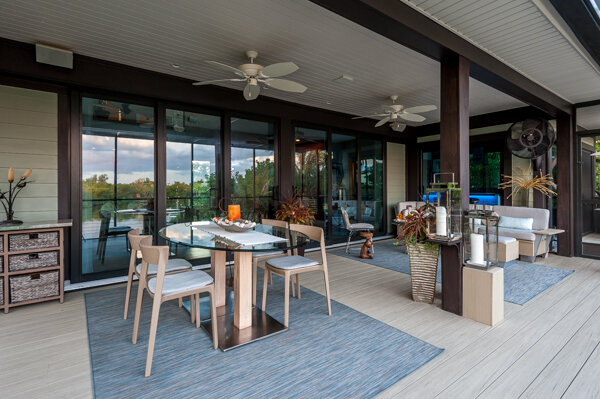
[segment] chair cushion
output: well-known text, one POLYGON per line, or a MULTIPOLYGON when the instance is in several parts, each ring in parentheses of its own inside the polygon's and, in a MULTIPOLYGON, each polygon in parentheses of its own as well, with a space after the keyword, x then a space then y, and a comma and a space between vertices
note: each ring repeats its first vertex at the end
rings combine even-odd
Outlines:
POLYGON ((347 227, 351 230, 363 230, 367 229, 372 230, 374 229, 374 226, 372 224, 366 223, 353 223, 355 224, 351 224, 347 227))
MULTIPOLYGON (((193 270, 175 274, 165 275, 165 279, 163 285, 162 296, 170 295, 175 293, 188 291, 206 286, 213 282, 213 278, 208 274, 200 270, 193 270)), ((156 285, 156 277, 152 277, 148 282, 148 288, 150 292, 155 293, 156 285)))
MULTIPOLYGON (((179 270, 191 269, 192 266, 191 263, 184 259, 174 258, 173 259, 169 259, 166 268, 167 273, 179 270)), ((158 266, 155 264, 149 264, 147 274, 149 275, 153 275, 157 274, 157 270, 158 266)), ((136 271, 138 275, 141 274, 141 263, 136 266, 136 271)))
POLYGON ((534 219, 532 218, 514 217, 504 216, 500 216, 498 224, 498 227, 517 229, 526 230, 532 230, 534 219))
MULTIPOLYGON (((515 229, 498 227, 499 236, 512 237, 518 240, 531 241, 535 241, 535 235, 532 230, 515 229)), ((480 226, 477 233, 485 233, 485 226, 480 226)))
POLYGON ((318 265, 319 262, 302 256, 295 255, 291 256, 287 256, 268 260, 266 263, 274 268, 286 270, 303 268, 318 265))
POLYGON ((500 206, 498 205, 493 207, 493 210, 500 216, 504 216, 526 218, 534 218, 532 230, 541 230, 549 228, 549 218, 550 214, 549 210, 540 208, 534 208, 510 206, 500 206))

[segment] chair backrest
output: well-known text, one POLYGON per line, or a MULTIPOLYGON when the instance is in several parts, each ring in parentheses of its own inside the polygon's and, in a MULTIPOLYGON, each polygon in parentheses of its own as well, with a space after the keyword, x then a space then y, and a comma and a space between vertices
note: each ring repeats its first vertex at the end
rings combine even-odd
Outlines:
POLYGON ((501 216, 505 216, 523 218, 533 218, 533 223, 532 230, 540 230, 547 229, 549 225, 549 218, 550 214, 549 210, 540 208, 534 208, 511 206, 498 206, 493 206, 493 211, 497 212, 501 216))
POLYGON ((111 214, 108 212, 104 210, 100 210, 99 212, 99 216, 101 220, 99 236, 102 238, 107 236, 108 234, 110 223, 111 218, 111 214))
POLYGON ((156 292, 158 292, 159 282, 162 291, 162 282, 164 278, 166 270, 166 266, 168 262, 169 250, 169 246, 152 246, 152 236, 145 236, 140 242, 140 249, 142 253, 142 269, 140 274, 140 278, 145 278, 147 274, 148 264, 157 264, 157 288, 156 292))
POLYGON ((341 210, 344 222, 344 225, 346 229, 349 229, 350 223, 349 216, 345 208, 341 207, 340 206, 340 210, 341 210))
POLYGON ((151 238, 153 236, 145 235, 140 235, 140 231, 138 227, 129 231, 127 234, 131 250, 131 261, 135 262, 135 258, 141 258, 140 243, 143 239, 149 237, 151 238))
POLYGON ((326 269, 327 266, 325 245, 324 232, 321 227, 305 225, 297 224, 290 224, 290 231, 295 232, 293 231, 299 232, 307 236, 311 240, 320 242, 321 255, 322 263, 326 269))
POLYGON ((272 226, 286 228, 288 228, 288 222, 274 219, 262 219, 261 222, 262 224, 272 226))

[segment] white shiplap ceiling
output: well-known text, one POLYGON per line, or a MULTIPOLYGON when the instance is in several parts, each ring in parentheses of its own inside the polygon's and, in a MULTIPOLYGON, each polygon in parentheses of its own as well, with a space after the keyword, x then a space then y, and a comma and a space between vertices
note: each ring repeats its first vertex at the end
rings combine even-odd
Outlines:
MULTIPOLYGON (((246 61, 244 51, 251 49, 259 51, 258 62, 263 65, 290 60, 300 65, 300 70, 288 77, 309 87, 305 94, 291 94, 271 89, 263 91, 263 95, 307 105, 358 115, 378 113, 390 94, 398 94, 402 105, 439 104, 439 63, 398 44, 305 0, 182 0, 169 2, 160 0, 105 0, 0 0, 0 37, 31 43, 42 41, 73 49, 75 53, 196 80, 207 80, 234 77, 205 63, 204 60, 214 60, 236 66, 246 61), (354 77, 354 82, 332 81, 344 73, 354 77), (182 65, 180 69, 171 68, 172 63, 182 65)), ((470 113, 476 115, 526 105, 471 78, 470 113)), ((426 113, 427 123, 439 121, 439 111, 426 113)), ((241 89, 242 84, 225 86, 241 89)))
POLYGON ((566 24, 547 0, 401 0, 477 45, 528 77, 572 103, 600 99, 600 69, 574 36, 566 24))

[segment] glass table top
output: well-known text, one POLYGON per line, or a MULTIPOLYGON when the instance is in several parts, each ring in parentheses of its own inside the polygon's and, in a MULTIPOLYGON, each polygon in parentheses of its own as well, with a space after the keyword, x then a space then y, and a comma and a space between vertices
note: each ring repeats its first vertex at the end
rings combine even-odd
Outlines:
MULTIPOLYGON (((159 232, 160 237, 171 242, 192 247, 214 250, 241 251, 242 252, 270 252, 288 250, 305 246, 309 240, 307 236, 301 233, 284 228, 259 224, 252 230, 263 233, 286 239, 286 241, 277 242, 265 244, 239 246, 227 241, 208 232, 201 230, 203 226, 217 226, 213 223, 206 220, 201 222, 185 223, 176 224, 162 228, 159 232)), ((224 229, 223 232, 233 237, 237 234, 245 234, 243 233, 226 233, 224 229)))

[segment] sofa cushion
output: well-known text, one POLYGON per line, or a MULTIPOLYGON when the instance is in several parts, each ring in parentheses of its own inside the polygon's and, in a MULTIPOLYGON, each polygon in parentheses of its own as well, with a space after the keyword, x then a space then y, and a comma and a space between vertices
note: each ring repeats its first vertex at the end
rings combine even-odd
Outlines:
POLYGON ((499 227, 526 230, 532 230, 534 220, 531 218, 514 217, 506 216, 500 216, 498 224, 499 227))
POLYGON ((493 210, 498 213, 499 216, 504 216, 526 218, 534 218, 532 229, 535 230, 540 230, 547 229, 549 224, 549 217, 550 213, 547 209, 537 208, 520 207, 506 206, 494 206, 493 210))
MULTIPOLYGON (((531 241, 535 241, 535 235, 532 230, 515 229, 511 228, 505 228, 499 227, 498 230, 499 236, 512 237, 518 240, 531 241)), ((485 233, 485 226, 480 226, 477 232, 481 234, 485 233)))

